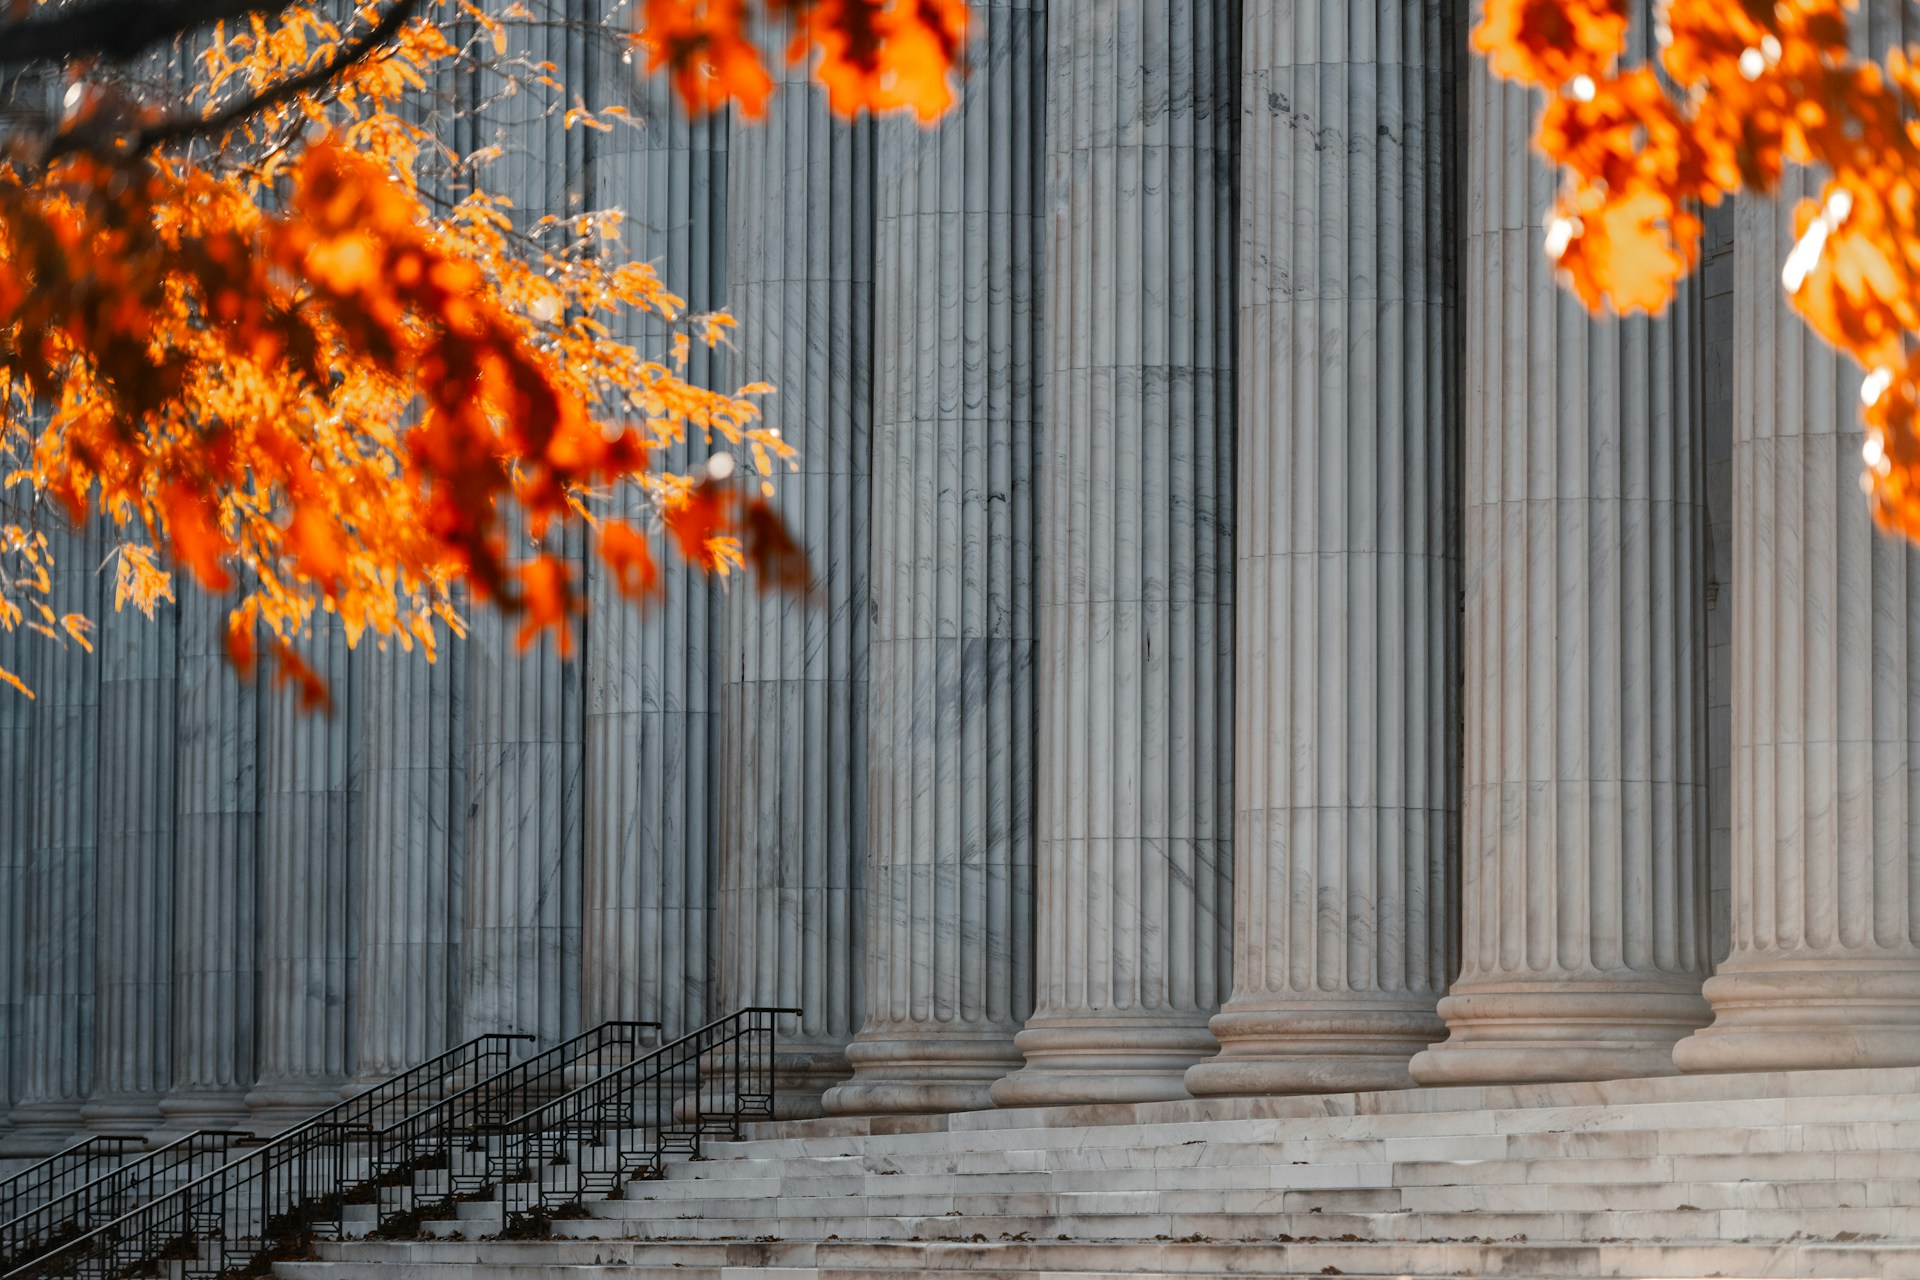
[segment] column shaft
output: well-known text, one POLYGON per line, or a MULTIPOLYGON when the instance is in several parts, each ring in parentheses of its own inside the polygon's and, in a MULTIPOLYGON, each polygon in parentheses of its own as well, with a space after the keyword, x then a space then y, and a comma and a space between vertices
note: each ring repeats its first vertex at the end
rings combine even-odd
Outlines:
POLYGON ((1451 1038, 1413 1061, 1412 1077, 1422 1084, 1603 1078, 1671 1073, 1671 1044, 1705 1018, 1698 990, 1706 970, 1703 465, 1701 456, 1698 310, 1691 282, 1660 320, 1591 320, 1555 282, 1540 239, 1555 180, 1528 145, 1534 107, 1530 92, 1492 80, 1478 59, 1471 70, 1468 180, 1464 842, 1461 976, 1440 1006, 1451 1038))
MULTIPOLYGON (((742 330, 729 381, 765 378, 778 388, 767 414, 799 449, 801 472, 777 476, 779 509, 810 558, 816 586, 811 600, 736 586, 724 600, 720 838, 720 1008, 774 1004, 804 1008, 804 1018, 782 1028, 777 1070, 784 1114, 818 1114, 820 1093, 849 1073, 844 1048, 860 1026, 861 901, 867 833, 868 582, 873 325, 873 125, 836 121, 802 68, 784 67, 766 120, 737 126, 728 144, 728 297, 742 330)), ((784 50, 786 34, 764 32, 763 48, 784 50)))
MULTIPOLYGON (((466 880, 463 999, 466 1036, 495 1032, 531 1034, 548 1043, 573 1035, 580 1025, 583 816, 583 703, 579 663, 561 660, 551 636, 522 653, 516 639, 522 621, 483 605, 475 608, 468 650, 468 795, 470 802, 466 880)), ((543 93, 517 93, 487 109, 509 149, 484 180, 512 200, 520 229, 560 252, 567 236, 566 215, 579 212, 589 129, 565 129, 563 113, 543 93), (543 228, 537 221, 548 214, 561 221, 543 228)), ((583 65, 590 20, 584 0, 555 5, 557 22, 522 27, 528 58, 571 69, 583 65)), ((522 522, 508 528, 510 558, 531 553, 522 522)), ((578 569, 581 557, 577 531, 563 534, 559 553, 578 569)), ((570 83, 571 88, 596 101, 593 85, 570 83)))
POLYGON ((522 654, 514 643, 518 622, 479 608, 468 645, 468 848, 465 869, 463 1014, 467 1036, 493 1032, 530 1034, 549 1044, 574 1033, 579 1027, 581 824, 581 706, 577 665, 560 661, 549 640, 522 654))
POLYGON ((321 613, 301 646, 303 657, 329 685, 332 713, 302 712, 290 688, 266 694, 262 708, 263 787, 260 830, 260 1079, 246 1099, 257 1124, 275 1132, 335 1102, 350 1073, 351 888, 356 850, 354 697, 349 655, 339 622, 321 613))
POLYGON ((1228 984, 1231 875, 1234 153, 1238 0, 1065 0, 1049 8, 1046 164, 1049 227, 1045 412, 1037 538, 1038 665, 1036 1010, 1016 1042, 1028 1065, 992 1088, 1002 1106, 1184 1097, 1183 1071, 1217 1046, 1206 1027, 1228 984))
MULTIPOLYGON (((96 1012, 95 938, 99 848, 97 799, 101 660, 69 640, 61 643, 41 639, 36 665, 32 741, 32 783, 36 796, 27 859, 23 970, 24 982, 21 1077, 13 1122, 22 1151, 36 1145, 51 1150, 78 1129, 81 1105, 93 1086, 96 1012)), ((99 538, 72 531, 44 505, 36 517, 55 523, 47 530, 55 558, 53 609, 57 614, 80 613, 97 623, 105 600, 97 568, 104 553, 99 538)))
MULTIPOLYGON (((1732 641, 1732 950, 1705 988, 1715 1022, 1675 1048, 1675 1063, 1691 1072, 1867 1067, 1920 1064, 1920 939, 1916 939, 1916 796, 1920 790, 1920 556, 1909 543, 1877 533, 1860 491, 1859 371, 1806 330, 1779 294, 1779 266, 1793 240, 1791 212, 1797 197, 1817 197, 1819 183, 1795 171, 1779 203, 1742 202, 1735 247, 1732 641)), ((1898 25, 1897 6, 1877 0, 1867 7, 1877 26, 1898 25)), ((1876 52, 1900 34, 1880 32, 1876 52)))
POLYGON ((969 76, 958 113, 931 130, 898 116, 878 124, 873 527, 873 625, 870 655, 866 1020, 847 1053, 856 1075, 825 1099, 828 1112, 948 1111, 989 1107, 991 1083, 1021 1063, 1012 1041, 1032 1007, 1033 781, 1033 496, 1037 383, 1044 12, 1027 0, 977 4, 969 76))
POLYGON ((1454 548, 1458 377, 1449 204, 1452 26, 1444 7, 1422 0, 1352 5, 1343 0, 1247 0, 1242 50, 1235 690, 1234 994, 1211 1025, 1223 1052, 1187 1073, 1196 1095, 1406 1087, 1408 1060, 1442 1030, 1434 1010, 1455 966, 1451 868, 1457 856, 1458 568, 1454 548))
POLYGON ((101 622, 102 703, 100 749, 100 876, 98 886, 98 1012, 95 1089, 84 1114, 92 1127, 124 1131, 158 1124, 160 1098, 171 1083, 171 983, 179 642, 177 605, 162 603, 151 620, 132 608, 107 611, 101 622))
POLYGON ((224 655, 229 600, 212 598, 190 586, 181 593, 176 842, 176 885, 172 968, 174 1089, 160 1105, 167 1122, 178 1127, 230 1127, 247 1120, 245 1094, 256 1078, 256 996, 259 989, 259 844, 261 813, 260 708, 253 684, 243 682, 224 655))
MULTIPOLYGON (((614 1018, 660 1020, 668 1037, 696 1028, 714 1016, 717 720, 712 686, 716 629, 714 591, 705 576, 664 545, 655 545, 664 585, 660 601, 639 607, 623 599, 598 562, 589 566, 590 619, 585 658, 587 799, 583 944, 585 1022, 614 1018)), ((596 207, 627 211, 623 242, 637 260, 649 261, 696 314, 724 304, 728 121, 724 115, 689 123, 665 77, 637 77, 617 64, 607 67, 607 85, 642 122, 642 128, 595 136, 591 153, 596 207)), ((697 471, 717 445, 696 435, 659 459, 672 472, 697 471)), ((626 336, 651 355, 668 351, 670 328, 656 318, 633 317, 626 336)), ((629 485, 615 494, 611 510, 643 530, 653 523, 642 494, 629 485)), ((687 376, 711 386, 715 360, 698 345, 687 376)))
MULTIPOLYGON (((10 688, 0 688, 0 1142, 12 1128, 7 1116, 17 1098, 24 1045, 24 968, 28 856, 37 799, 33 786, 34 734, 36 703, 10 688)), ((34 688, 37 684, 38 648, 43 639, 21 627, 0 634, 0 665, 34 688)), ((5 498, 0 498, 0 520, 19 519, 5 498)))
POLYGON ((458 942, 465 800, 460 738, 463 731, 465 643, 450 639, 432 665, 418 652, 366 650, 357 661, 358 722, 365 742, 359 871, 353 888, 356 902, 355 1071, 350 1091, 372 1085, 436 1055, 457 1040, 458 942))

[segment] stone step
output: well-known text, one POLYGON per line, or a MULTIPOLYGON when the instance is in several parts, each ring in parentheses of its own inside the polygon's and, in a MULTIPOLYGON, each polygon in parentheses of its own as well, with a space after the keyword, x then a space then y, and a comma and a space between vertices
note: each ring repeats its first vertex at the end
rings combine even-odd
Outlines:
MULTIPOLYGON (((1599 1210, 1341 1213, 1281 1212, 1150 1212, 1118 1204, 1051 1213, 846 1214, 725 1217, 624 1217, 619 1202, 593 1204, 591 1218, 554 1220, 551 1233, 566 1238, 757 1239, 946 1239, 990 1241, 1015 1238, 1107 1240, 1140 1239, 1341 1238, 1412 1241, 1491 1239, 1598 1241, 1626 1239, 1719 1241, 1863 1238, 1920 1240, 1920 1208, 1892 1207, 1791 1209, 1599 1210)), ((475 1236, 484 1218, 458 1223, 475 1236)))
POLYGON ((484 1280, 530 1280, 610 1274, 660 1280, 670 1273, 681 1280, 870 1280, 879 1275, 931 1278, 965 1272, 971 1280, 1012 1280, 1026 1275, 1063 1280, 1150 1280, 1234 1275, 1280 1280, 1327 1274, 1419 1277, 1498 1276, 1506 1280, 1684 1277, 1818 1277, 1824 1280, 1920 1280, 1920 1245, 1791 1243, 1782 1245, 1530 1242, 1425 1244, 1352 1242, 1175 1242, 1147 1240, 1113 1244, 1034 1242, 976 1244, 860 1242, 707 1245, 682 1243, 534 1242, 322 1244, 320 1261, 276 1264, 276 1274, 288 1280, 421 1280, 458 1275, 484 1280))
POLYGON ((999 1127, 874 1136, 857 1134, 768 1138, 710 1144, 706 1152, 714 1158, 747 1157, 847 1156, 870 1144, 901 1156, 941 1150, 1109 1146, 1126 1147, 1168 1146, 1235 1135, 1240 1141, 1374 1140, 1387 1137, 1446 1136, 1592 1130, 1740 1129, 1794 1125, 1903 1122, 1920 1124, 1920 1093, 1904 1093, 1740 1098, 1709 1102, 1663 1101, 1627 1105, 1547 1106, 1495 1111, 1450 1110, 1232 1120, 1186 1119, 1147 1124, 1127 1123, 1087 1127, 999 1127))
POLYGON ((1040 1168, 982 1169, 961 1161, 953 1171, 894 1173, 882 1168, 830 1173, 797 1171, 777 1163, 734 1169, 711 1165, 690 1176, 676 1168, 668 1179, 648 1182, 642 1196, 661 1202, 766 1195, 814 1188, 818 1193, 913 1194, 985 1182, 1007 1190, 1041 1189, 1102 1190, 1126 1187, 1293 1187, 1343 1185, 1447 1185, 1464 1181, 1488 1183, 1712 1181, 1745 1178, 1920 1178, 1920 1151, 1901 1149, 1755 1151, 1618 1157, 1597 1156, 1588 1144, 1576 1144, 1576 1150, 1517 1159, 1483 1156, 1354 1161, 1247 1160, 1239 1153, 1197 1148, 1174 1152, 1138 1151, 1135 1162, 1040 1164, 1040 1168))

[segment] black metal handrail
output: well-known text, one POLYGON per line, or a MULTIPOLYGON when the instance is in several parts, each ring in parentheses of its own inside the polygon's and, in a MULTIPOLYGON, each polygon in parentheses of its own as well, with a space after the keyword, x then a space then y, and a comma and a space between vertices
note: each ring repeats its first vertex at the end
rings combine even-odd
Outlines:
POLYGON ((232 1144, 254 1137, 248 1132, 200 1130, 127 1161, 91 1181, 0 1224, 0 1273, 20 1267, 51 1249, 125 1213, 161 1193, 227 1161, 232 1144))
POLYGON ((744 1121, 773 1118, 775 1099, 775 1032, 778 1017, 802 1015, 795 1008, 754 1007, 728 1015, 515 1118, 506 1125, 492 1162, 507 1232, 519 1230, 529 1214, 584 1200, 589 1194, 618 1199, 627 1181, 663 1176, 668 1155, 699 1156, 705 1135, 739 1138, 744 1121))
POLYGON ((128 1135, 100 1135, 78 1142, 0 1182, 0 1221, 11 1220, 37 1205, 93 1180, 119 1163, 127 1153, 147 1146, 145 1138, 128 1135))
POLYGON ((339 1232, 343 1222, 341 1188, 349 1183, 356 1157, 352 1149, 406 1106, 429 1105, 474 1079, 492 1077, 510 1066, 512 1045, 531 1036, 492 1034, 477 1037, 315 1116, 233 1160, 5 1273, 3 1280, 114 1280, 138 1270, 145 1275, 166 1259, 185 1261, 185 1271, 210 1274, 241 1270, 278 1256, 300 1256, 316 1235, 339 1232))
MULTIPOLYGON (((571 1089, 579 1076, 596 1077, 634 1060, 643 1051, 643 1032, 660 1030, 660 1023, 647 1021, 608 1021, 379 1130, 370 1137, 370 1181, 377 1186, 397 1183, 426 1168, 448 1168, 449 1195, 472 1194, 491 1182, 487 1171, 472 1172, 451 1157, 460 1150, 485 1150, 488 1136, 497 1134, 506 1123, 552 1097, 571 1089)), ((341 1189, 350 1196, 358 1189, 341 1189)))

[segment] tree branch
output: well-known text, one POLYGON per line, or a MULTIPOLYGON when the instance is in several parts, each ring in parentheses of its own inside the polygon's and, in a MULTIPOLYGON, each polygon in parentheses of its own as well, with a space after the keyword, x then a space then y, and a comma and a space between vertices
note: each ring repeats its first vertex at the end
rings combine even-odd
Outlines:
MULTIPOLYGON (((105 150, 137 155, 156 147, 195 137, 219 133, 247 117, 322 88, 387 43, 420 6, 420 0, 396 0, 378 22, 359 37, 343 43, 325 63, 278 82, 207 116, 178 116, 138 130, 129 137, 116 138, 105 150)), ((68 152, 86 149, 101 150, 103 140, 83 129, 64 132, 52 140, 43 160, 48 161, 68 152)))
POLYGON ((95 55, 126 61, 154 45, 204 25, 249 14, 280 12, 293 0, 95 0, 91 4, 43 11, 36 17, 0 26, 0 67, 44 60, 63 61, 95 55))

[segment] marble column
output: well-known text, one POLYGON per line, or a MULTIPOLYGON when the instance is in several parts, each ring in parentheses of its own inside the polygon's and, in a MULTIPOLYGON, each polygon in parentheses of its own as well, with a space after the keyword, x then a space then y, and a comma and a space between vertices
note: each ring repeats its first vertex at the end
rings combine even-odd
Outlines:
MULTIPOLYGON (((585 652, 586 813, 583 942, 585 1023, 613 1018, 659 1020, 667 1037, 694 1029, 711 1019, 715 961, 716 731, 712 656, 717 636, 714 588, 662 542, 655 544, 664 586, 659 600, 637 606, 621 596, 597 560, 588 566, 589 616, 585 652)), ((624 210, 623 251, 653 266, 697 314, 724 304, 728 121, 725 114, 689 123, 665 77, 634 76, 629 68, 609 66, 605 86, 640 124, 594 137, 590 153, 595 207, 624 210)), ((626 336, 650 356, 667 353, 672 331, 657 316, 628 317, 626 336)), ((667 469, 685 473, 703 466, 717 444, 695 434, 660 459, 667 469)), ((609 508, 643 530, 657 523, 636 486, 615 492, 609 508)), ((712 386, 715 360, 697 343, 687 376, 712 386)))
MULTIPOLYGON (((583 700, 579 662, 562 659, 551 635, 523 653, 516 640, 522 620, 484 605, 474 607, 467 657, 466 793, 469 799, 463 945, 463 1038, 491 1032, 529 1034, 551 1044, 580 1029, 583 822, 583 700)), ((581 212, 588 128, 565 129, 562 115, 546 92, 524 91, 504 96, 489 107, 485 119, 498 121, 502 159, 481 174, 481 184, 511 199, 519 229, 559 252, 567 214, 581 212), (549 214, 564 221, 542 228, 538 220, 549 214)), ((554 6, 554 20, 518 30, 529 60, 578 67, 587 37, 585 0, 568 0, 554 6)), ((514 520, 507 531, 511 558, 532 554, 523 523, 514 520)), ((581 551, 576 531, 554 549, 579 572, 581 551)), ((592 99, 595 86, 575 83, 569 87, 592 99)))
MULTIPOLYGON (((1875 531, 1861 488, 1860 371, 1808 332, 1780 294, 1780 270, 1793 239, 1791 210, 1800 197, 1818 198, 1819 184, 1797 170, 1788 176, 1779 204, 1745 200, 1737 207, 1734 361, 1731 735, 1731 952, 1704 987, 1715 1021, 1675 1047, 1674 1062, 1688 1073, 1920 1065, 1920 920, 1913 895, 1920 876, 1915 797, 1920 794, 1920 555, 1910 543, 1875 531)), ((1876 51, 1902 41, 1897 5, 1871 2, 1876 51)))
POLYGON ((1021 1065, 1012 1041, 1032 1007, 1034 655, 1034 473, 1039 375, 1039 281, 1044 9, 1028 0, 991 0, 975 6, 976 33, 959 113, 931 130, 899 116, 877 125, 875 391, 872 503, 873 566, 869 720, 866 1019, 847 1052, 855 1076, 824 1099, 829 1113, 952 1111, 989 1107, 992 1082, 1021 1065))
POLYGON ((464 721, 464 642, 444 636, 436 662, 393 643, 380 652, 370 637, 358 658, 354 692, 359 701, 356 718, 363 745, 362 797, 359 807, 359 868, 353 887, 357 928, 354 995, 355 1068, 348 1092, 358 1092, 434 1056, 457 1041, 458 944, 462 888, 464 771, 460 766, 464 721))
MULTIPOLYGON (((0 1144, 12 1128, 7 1117, 18 1092, 25 1026, 23 1017, 24 957, 28 855, 36 803, 33 781, 35 702, 10 687, 0 688, 0 1144)), ((37 682, 39 637, 21 628, 0 632, 0 665, 33 688, 37 682)), ((17 519, 4 498, 0 500, 0 521, 17 519)))
POLYGON ((302 712, 291 688, 263 693, 259 897, 259 1081, 246 1097, 254 1122, 266 1132, 277 1131, 337 1102, 350 1071, 351 889, 356 854, 354 688, 342 626, 331 615, 316 614, 311 635, 296 641, 304 660, 328 683, 332 710, 302 712))
POLYGON ((187 587, 181 591, 175 884, 172 973, 173 1019, 172 1091, 160 1105, 167 1124, 178 1128, 231 1127, 248 1122, 245 1094, 256 1078, 256 1018, 259 911, 259 844, 261 815, 260 702, 252 683, 244 683, 224 654, 230 601, 187 587))
POLYGON ((1595 1079, 1672 1073, 1671 1045, 1706 1018, 1698 987, 1707 973, 1703 491, 1697 282, 1690 282, 1661 319, 1592 320, 1554 280, 1541 232, 1557 181, 1528 147, 1536 104, 1529 91, 1493 81, 1477 59, 1469 75, 1465 544, 1465 707, 1461 974, 1439 1009, 1451 1034, 1410 1065, 1419 1084, 1595 1079))
POLYGON ((176 752, 178 743, 178 605, 162 602, 151 620, 131 606, 117 612, 109 606, 101 620, 100 840, 98 893, 96 1085, 83 1113, 91 1127, 112 1131, 137 1131, 160 1123, 160 1100, 170 1085, 172 1020, 171 965, 173 944, 176 752))
POLYGON ((1452 868, 1457 858, 1458 564, 1454 546, 1459 377, 1448 208, 1452 30, 1445 7, 1422 0, 1356 5, 1330 0, 1291 5, 1248 0, 1242 47, 1235 679, 1234 990, 1211 1027, 1223 1051, 1185 1076, 1195 1095, 1405 1088, 1408 1059, 1443 1032, 1435 1007, 1453 973, 1452 868))
POLYGON ((1049 8, 1046 168, 1048 207, 1046 394, 1037 531, 1038 666, 1036 1010, 1016 1041, 1027 1066, 993 1086, 1001 1106, 1183 1098, 1185 1069, 1217 1048, 1207 1026, 1228 988, 1233 727, 1233 381, 1237 0, 1063 0, 1049 8))
MULTIPOLYGON (((861 1024, 862 892, 866 851, 867 713, 873 310, 873 135, 871 123, 837 121, 803 69, 781 65, 780 87, 763 122, 737 122, 728 145, 727 280, 731 309, 740 322, 737 358, 726 366, 729 383, 764 378, 778 387, 767 416, 799 448, 801 472, 777 476, 779 510, 809 556, 816 586, 811 598, 759 593, 751 582, 737 582, 725 597, 720 698, 720 1009, 766 1004, 801 1007, 805 1017, 779 1029, 778 1083, 783 1114, 818 1114, 820 1093, 849 1074, 844 1049, 861 1024)), ((763 48, 784 49, 786 34, 763 31, 763 48)))
MULTIPOLYGON (((93 1086, 96 1018, 95 907, 99 852, 97 799, 100 722, 101 660, 72 642, 41 641, 34 672, 37 701, 33 712, 31 784, 36 794, 25 878, 21 1077, 13 1118, 15 1148, 49 1152, 74 1134, 81 1122, 81 1106, 93 1086)), ((75 533, 48 506, 41 506, 56 564, 52 607, 60 615, 77 611, 97 624, 107 599, 99 569, 105 549, 97 533, 75 533)))
POLYGON ((522 654, 514 641, 519 619, 476 608, 467 655, 467 839, 462 953, 464 1037, 494 1032, 534 1035, 545 1044, 555 1042, 579 1030, 581 883, 582 711, 578 664, 561 661, 549 639, 522 654))

